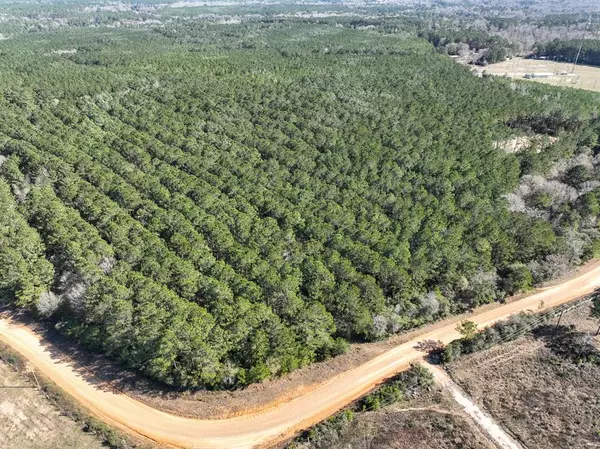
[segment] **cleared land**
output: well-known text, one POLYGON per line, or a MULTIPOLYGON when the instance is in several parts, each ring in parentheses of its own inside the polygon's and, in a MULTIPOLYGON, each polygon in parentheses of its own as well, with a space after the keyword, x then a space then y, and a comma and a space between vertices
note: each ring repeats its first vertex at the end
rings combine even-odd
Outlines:
POLYGON ((439 366, 429 365, 428 367, 432 372, 437 384, 446 390, 467 415, 487 434, 490 439, 494 441, 498 448, 505 449, 523 449, 521 445, 509 434, 484 410, 483 410, 456 384, 445 370, 439 366))
MULTIPOLYGON (((485 407, 503 426, 514 434, 530 449, 565 448, 578 449, 600 447, 600 392, 598 385, 600 366, 588 364, 578 365, 554 355, 539 338, 528 337, 463 358, 451 366, 455 378, 474 400, 485 407)), ((575 324, 578 331, 595 333, 599 322, 588 317, 589 308, 584 306, 563 317, 561 324, 575 324)))
MULTIPOLYGON (((406 368, 410 362, 420 359, 423 355, 415 346, 422 340, 439 340, 446 343, 459 337, 454 323, 426 333, 328 381, 312 391, 271 409, 250 415, 235 418, 216 420, 197 420, 165 414, 114 390, 92 375, 79 370, 69 360, 60 360, 44 342, 41 336, 25 326, 7 319, 0 319, 0 339, 27 358, 42 372, 99 417, 111 423, 138 433, 156 441, 186 447, 225 448, 247 448, 270 444, 284 440, 295 433, 324 419, 365 393, 383 380, 406 368)), ((570 280, 532 295, 487 311, 474 314, 471 319, 481 326, 487 326, 520 312, 529 310, 534 311, 554 307, 593 292, 600 286, 600 267, 597 263, 594 268, 570 280)))
POLYGON ((551 77, 536 77, 531 80, 557 86, 571 87, 600 92, 600 68, 596 67, 578 65, 573 68, 573 64, 517 57, 507 61, 491 64, 485 67, 476 67, 477 72, 500 76, 505 76, 517 79, 524 79, 527 74, 536 74, 540 75, 547 74, 551 77))
POLYGON ((11 366, 0 360, 0 446, 4 449, 93 449, 103 447, 95 437, 82 431, 78 425, 65 416, 37 389, 35 384, 26 376, 14 370, 11 366))
POLYGON ((456 405, 454 401, 441 391, 436 390, 410 401, 392 405, 380 410, 358 414, 341 436, 334 435, 317 443, 306 442, 302 444, 297 444, 293 449, 331 449, 335 448, 358 449, 489 449, 496 448, 480 430, 456 405))

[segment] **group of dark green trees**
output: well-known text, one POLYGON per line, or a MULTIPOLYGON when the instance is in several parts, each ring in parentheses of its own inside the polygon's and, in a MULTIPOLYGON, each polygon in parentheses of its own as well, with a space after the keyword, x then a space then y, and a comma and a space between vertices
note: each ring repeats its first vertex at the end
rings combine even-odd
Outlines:
POLYGON ((535 57, 545 57, 560 61, 575 62, 579 52, 577 63, 598 66, 600 66, 600 39, 568 40, 555 39, 548 42, 535 43, 535 57))
POLYGON ((535 214, 509 211, 506 195, 518 187, 520 177, 585 148, 593 152, 598 145, 597 96, 576 90, 566 92, 547 86, 476 77, 435 50, 428 42, 398 33, 282 21, 233 25, 162 27, 157 30, 72 29, 6 41, 2 51, 0 87, 0 299, 51 321, 66 335, 162 382, 181 387, 234 387, 258 381, 343 352, 349 341, 372 340, 489 302, 531 285, 530 264, 563 250, 567 225, 535 214), (495 144, 517 132, 547 133, 558 137, 560 154, 548 162, 534 152, 519 157, 499 150, 495 144))
POLYGON ((515 46, 502 37, 497 35, 489 34, 487 31, 478 29, 471 29, 464 27, 451 27, 432 30, 424 30, 419 32, 420 37, 425 38, 441 51, 450 55, 456 55, 460 53, 462 43, 466 49, 475 52, 483 51, 476 62, 480 64, 494 63, 502 61, 515 53, 515 46))

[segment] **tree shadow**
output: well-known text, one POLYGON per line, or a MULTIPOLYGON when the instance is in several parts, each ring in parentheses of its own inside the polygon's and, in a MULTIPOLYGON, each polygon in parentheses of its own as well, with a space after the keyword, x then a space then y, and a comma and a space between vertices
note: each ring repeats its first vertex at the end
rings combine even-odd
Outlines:
POLYGON ((177 388, 149 379, 139 372, 125 368, 116 361, 111 359, 107 356, 87 349, 80 344, 68 338, 55 329, 50 321, 41 322, 26 313, 14 311, 7 307, 0 307, 0 318, 10 319, 13 324, 25 326, 41 337, 41 343, 45 351, 47 351, 54 362, 67 365, 77 374, 89 384, 102 391, 119 392, 138 398, 149 397, 156 397, 167 398, 176 396, 187 390, 177 388))

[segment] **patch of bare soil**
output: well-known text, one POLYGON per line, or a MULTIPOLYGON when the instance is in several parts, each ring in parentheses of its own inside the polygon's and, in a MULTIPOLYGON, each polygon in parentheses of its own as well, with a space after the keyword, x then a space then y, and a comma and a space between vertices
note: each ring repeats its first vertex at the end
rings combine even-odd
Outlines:
POLYGON ((379 411, 362 413, 356 417, 340 440, 335 443, 320 447, 331 449, 337 448, 356 449, 491 449, 495 447, 471 420, 467 418, 445 394, 436 391, 418 399, 405 403, 393 405, 379 411))
POLYGON ((535 136, 519 136, 504 140, 494 142, 494 147, 508 153, 517 153, 534 145, 536 146, 536 152, 539 153, 543 150, 544 146, 552 145, 559 139, 552 136, 537 135, 535 136))
POLYGON ((37 389, 35 384, 27 377, 15 371, 11 366, 0 360, 0 446, 4 449, 94 449, 102 447, 101 443, 93 436, 84 432, 77 424, 61 414, 59 410, 37 389))
MULTIPOLYGON (((600 389, 597 384, 600 379, 600 366, 591 364, 576 364, 563 358, 558 357, 547 348, 543 341, 532 337, 525 338, 462 358, 450 367, 454 377, 476 402, 484 406, 503 426, 514 434, 530 449, 566 448, 573 449, 600 448, 600 389)), ((595 333, 599 322, 589 318, 589 308, 584 306, 562 317, 561 324, 574 324, 579 332, 595 333)))

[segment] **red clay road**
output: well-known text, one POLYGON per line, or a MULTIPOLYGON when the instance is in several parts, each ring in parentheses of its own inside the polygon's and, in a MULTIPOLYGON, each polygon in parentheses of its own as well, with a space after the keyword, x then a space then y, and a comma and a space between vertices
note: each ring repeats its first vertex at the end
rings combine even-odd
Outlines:
MULTIPOLYGON (((71 364, 53 357, 46 346, 41 343, 41 337, 28 328, 7 319, 0 319, 0 340, 22 354, 31 364, 100 418, 108 422, 161 443, 188 448, 224 449, 261 447, 281 441, 302 429, 319 422, 367 392, 383 380, 405 369, 410 363, 424 356, 413 347, 421 340, 440 340, 446 344, 459 336, 453 323, 424 332, 408 342, 401 344, 360 366, 331 378, 316 388, 303 395, 264 411, 233 418, 210 420, 198 420, 172 415, 152 408, 124 394, 100 388, 82 377, 71 364)), ((593 292, 600 284, 600 264, 596 264, 592 269, 572 279, 519 300, 485 311, 473 314, 470 319, 482 326, 490 325, 522 311, 537 311, 557 306, 593 292)))

